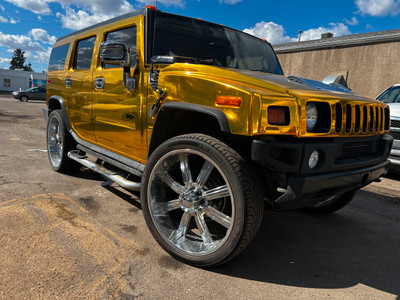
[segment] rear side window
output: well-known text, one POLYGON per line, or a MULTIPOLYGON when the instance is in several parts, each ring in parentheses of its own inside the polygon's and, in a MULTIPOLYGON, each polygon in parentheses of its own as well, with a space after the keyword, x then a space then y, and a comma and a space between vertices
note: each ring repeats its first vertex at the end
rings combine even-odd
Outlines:
MULTIPOLYGON (((105 41, 110 42, 120 42, 125 44, 130 48, 132 52, 136 53, 136 27, 130 27, 122 29, 107 33, 106 38, 105 36, 105 41)), ((105 63, 104 68, 118 68, 122 66, 116 65, 106 64, 105 63)))
POLYGON ((69 47, 69 43, 65 45, 57 47, 52 50, 49 62, 48 71, 55 71, 64 70, 65 63, 69 47))
POLYGON ((79 41, 76 48, 74 64, 73 69, 78 70, 89 70, 91 65, 92 58, 94 46, 96 38, 97 37, 93 37, 79 41))

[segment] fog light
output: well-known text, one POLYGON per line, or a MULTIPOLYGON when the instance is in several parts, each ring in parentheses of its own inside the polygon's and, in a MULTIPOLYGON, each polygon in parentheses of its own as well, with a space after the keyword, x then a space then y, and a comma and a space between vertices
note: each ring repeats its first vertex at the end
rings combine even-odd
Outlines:
POLYGON ((309 158, 309 162, 308 164, 310 169, 314 169, 317 165, 319 160, 319 154, 317 150, 314 150, 311 154, 309 158))

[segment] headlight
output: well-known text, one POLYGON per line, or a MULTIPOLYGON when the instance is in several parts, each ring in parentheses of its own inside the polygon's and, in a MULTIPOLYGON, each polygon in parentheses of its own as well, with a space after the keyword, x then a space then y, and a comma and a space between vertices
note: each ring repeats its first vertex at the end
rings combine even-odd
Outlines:
POLYGON ((309 102, 306 106, 306 125, 307 131, 312 131, 315 127, 317 123, 318 115, 318 111, 316 106, 315 103, 309 102))

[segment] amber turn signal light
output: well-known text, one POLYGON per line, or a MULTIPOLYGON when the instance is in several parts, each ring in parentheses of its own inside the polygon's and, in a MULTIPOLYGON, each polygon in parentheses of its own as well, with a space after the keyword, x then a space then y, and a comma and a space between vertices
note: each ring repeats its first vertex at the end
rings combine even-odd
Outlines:
POLYGON ((268 107, 268 123, 272 125, 288 125, 290 120, 289 109, 288 107, 272 106, 268 107))
POLYGON ((239 107, 240 107, 242 102, 242 98, 241 97, 233 96, 217 96, 215 104, 222 106, 239 107))

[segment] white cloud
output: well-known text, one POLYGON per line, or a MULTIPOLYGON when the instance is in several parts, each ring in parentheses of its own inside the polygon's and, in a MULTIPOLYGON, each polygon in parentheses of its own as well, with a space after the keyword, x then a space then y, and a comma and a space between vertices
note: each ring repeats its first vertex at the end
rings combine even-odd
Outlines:
MULTIPOLYGON (((4 12, 5 11, 5 7, 4 6, 0 4, 0 10, 4 12)), ((0 59, 1 59, 1 58, 0 57, 0 59)))
POLYGON ((122 14, 130 12, 134 10, 134 8, 127 0, 116 0, 112 1, 106 0, 95 0, 91 1, 83 0, 46 0, 49 1, 55 1, 61 4, 65 10, 65 14, 61 13, 57 13, 57 17, 61 20, 64 28, 68 28, 73 30, 77 30, 100 22, 122 14), (72 4, 78 7, 78 9, 70 8, 72 4))
POLYGON ((255 27, 242 30, 245 32, 264 39, 268 40, 271 44, 275 44, 293 42, 297 40, 297 38, 289 38, 291 37, 284 35, 286 34, 284 29, 282 25, 277 24, 273 22, 269 22, 261 21, 263 22, 256 23, 255 27))
MULTIPOLYGON (((253 28, 242 30, 245 32, 264 39, 268 40, 272 44, 286 43, 290 42, 294 42, 298 41, 298 37, 293 37, 287 36, 285 30, 283 26, 272 22, 267 22, 263 21, 258 23, 253 28)), ((340 23, 330 23, 328 27, 322 27, 311 29, 306 30, 302 32, 301 41, 320 39, 321 38, 321 34, 329 32, 337 36, 349 35, 351 33, 347 25, 340 23)))
POLYGON ((13 49, 20 48, 24 51, 42 51, 43 47, 37 42, 32 41, 32 40, 29 36, 19 35, 3 34, 5 33, 0 32, 0 46, 2 47, 6 47, 9 49, 13 49))
POLYGON ((355 3, 359 10, 361 14, 365 15, 376 16, 389 16, 387 15, 395 16, 399 14, 400 14, 400 1, 398 0, 356 0, 355 3))
POLYGON ((41 64, 47 66, 50 56, 52 48, 53 47, 48 47, 48 48, 41 51, 32 52, 28 51, 27 50, 25 57, 28 59, 25 61, 29 62, 29 61, 41 64))
POLYGON ((0 64, 7 64, 5 63, 9 64, 11 60, 10 58, 0 58, 0 64))
POLYGON ((219 0, 220 3, 223 3, 233 5, 238 3, 242 1, 243 0, 219 0))
POLYGON ((7 23, 14 24, 19 23, 19 20, 16 20, 11 17, 9 17, 9 19, 6 18, 0 15, 0 23, 7 23))
POLYGON ((26 9, 36 14, 40 14, 47 15, 51 13, 51 11, 48 5, 49 0, 4 0, 16 6, 21 8, 26 9))
POLYGON ((112 17, 111 16, 101 15, 103 14, 89 15, 86 11, 80 10, 76 11, 70 8, 66 8, 66 12, 64 16, 62 13, 57 13, 57 17, 60 18, 64 28, 68 28, 74 30, 82 29, 89 26, 106 20, 112 17))
POLYGON ((359 22, 357 18, 355 17, 353 17, 349 20, 345 19, 345 23, 351 26, 354 26, 359 24, 359 22))
POLYGON ((348 25, 346 25, 342 23, 330 23, 329 26, 331 27, 321 27, 313 29, 309 29, 303 32, 301 37, 301 41, 320 39, 321 38, 321 34, 329 32, 333 34, 335 37, 338 36, 348 35, 352 33, 351 32, 347 26, 348 25))
POLYGON ((46 30, 39 28, 33 28, 29 33, 30 37, 31 35, 35 41, 39 41, 43 43, 50 44, 52 44, 51 45, 55 43, 57 39, 57 37, 49 35, 46 30))

